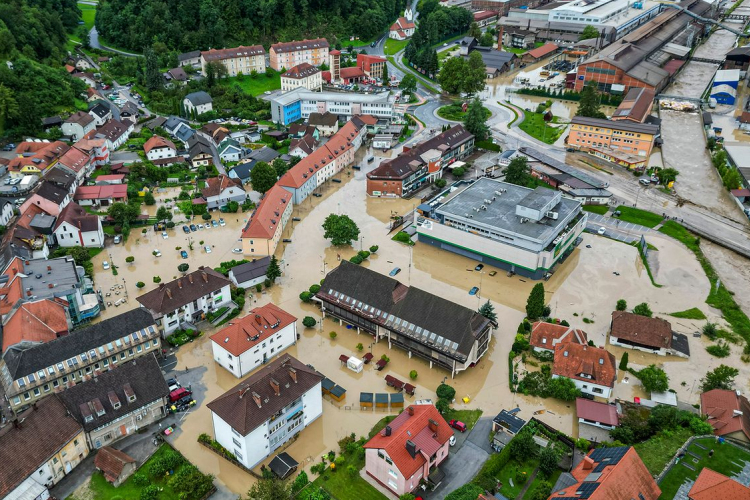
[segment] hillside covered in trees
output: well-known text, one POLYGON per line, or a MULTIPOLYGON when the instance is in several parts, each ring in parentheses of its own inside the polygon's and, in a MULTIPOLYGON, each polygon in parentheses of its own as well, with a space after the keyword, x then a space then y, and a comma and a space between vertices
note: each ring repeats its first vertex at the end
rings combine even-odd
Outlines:
POLYGON ((368 40, 385 31, 392 21, 401 14, 406 4, 405 0, 148 0, 101 0, 97 11, 96 26, 102 37, 114 45, 139 52, 156 42, 162 42, 170 49, 184 51, 261 43, 267 46, 271 43, 309 37, 328 37, 354 35, 368 40))
POLYGON ((48 64, 59 64, 62 57, 66 56, 67 31, 72 31, 78 24, 81 14, 75 0, 2 0, 0 4, 0 56, 4 59, 13 59, 21 55, 32 60, 43 61, 48 64))

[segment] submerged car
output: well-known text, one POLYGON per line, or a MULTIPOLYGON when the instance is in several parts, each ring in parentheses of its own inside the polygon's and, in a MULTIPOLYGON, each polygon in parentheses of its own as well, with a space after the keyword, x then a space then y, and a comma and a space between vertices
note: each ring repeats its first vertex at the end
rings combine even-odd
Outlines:
POLYGON ((183 259, 187 259, 188 257, 188 253, 184 250, 183 249, 180 253, 180 254, 183 259))

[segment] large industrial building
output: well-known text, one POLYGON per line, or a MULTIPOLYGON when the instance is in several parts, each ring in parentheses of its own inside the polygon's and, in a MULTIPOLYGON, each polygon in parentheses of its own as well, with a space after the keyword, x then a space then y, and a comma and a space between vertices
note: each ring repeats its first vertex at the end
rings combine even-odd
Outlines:
POLYGON ((329 112, 339 117, 339 121, 347 121, 355 115, 371 114, 379 119, 389 120, 393 118, 395 102, 395 97, 388 91, 372 94, 353 92, 315 92, 302 88, 298 88, 271 98, 271 109, 273 122, 286 125, 301 119, 307 119, 311 113, 320 113, 329 112))
POLYGON ((428 210, 422 210, 428 217, 418 219, 416 228, 420 242, 427 243, 472 259, 534 279, 541 279, 573 249, 586 225, 587 213, 582 211, 580 202, 562 197, 562 193, 545 188, 530 189, 488 178, 481 178, 468 187, 447 196, 444 201, 438 201, 428 210))

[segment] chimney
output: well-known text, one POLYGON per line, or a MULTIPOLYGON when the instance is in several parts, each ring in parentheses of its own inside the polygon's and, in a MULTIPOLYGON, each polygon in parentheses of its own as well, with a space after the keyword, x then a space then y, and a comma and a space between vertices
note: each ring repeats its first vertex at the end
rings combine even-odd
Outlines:
POLYGON ((188 275, 189 282, 192 284, 193 282, 193 277, 191 273, 190 275, 188 275))
POLYGON ((583 470, 591 470, 593 469, 594 461, 589 456, 585 456, 583 460, 583 470))
POLYGON ((255 314, 255 320, 257 324, 261 325, 262 323, 262 319, 260 315, 259 314, 255 314))
POLYGON ((499 28, 497 40, 498 45, 497 48, 498 51, 502 51, 502 44, 504 31, 504 27, 500 24, 499 28))
POLYGON ((274 391, 276 396, 279 396, 280 394, 280 386, 278 381, 271 377, 270 384, 274 391))
POLYGON ((414 414, 414 408, 412 406, 408 406, 410 407, 407 407, 407 411, 408 415, 413 416, 414 414))
POLYGON ((201 274, 204 281, 204 282, 208 283, 208 279, 207 275, 205 271, 204 270, 201 274))
POLYGON ((172 294, 171 289, 167 288, 166 289, 166 294, 169 299, 173 298, 172 297, 172 294))
POLYGON ((437 432, 438 427, 438 423, 434 420, 433 419, 429 419, 428 426, 429 424, 429 428, 433 433, 436 432, 437 432))
POLYGON ((261 398, 259 394, 253 391, 252 394, 253 399, 259 408, 261 408, 261 398))
POLYGON ((177 280, 178 288, 181 289, 182 289, 182 284, 181 279, 179 279, 177 280))
POLYGON ((743 414, 743 412, 739 410, 733 410, 733 416, 735 417, 744 415, 743 414))
POLYGON ((297 383, 297 373, 295 368, 289 367, 288 369, 290 376, 295 384, 297 383))
POLYGON ((385 436, 391 436, 392 430, 390 426, 388 424, 385 428, 385 436))
POLYGON ((412 458, 415 458, 417 451, 416 445, 413 441, 409 440, 407 440, 405 445, 406 449, 412 458))

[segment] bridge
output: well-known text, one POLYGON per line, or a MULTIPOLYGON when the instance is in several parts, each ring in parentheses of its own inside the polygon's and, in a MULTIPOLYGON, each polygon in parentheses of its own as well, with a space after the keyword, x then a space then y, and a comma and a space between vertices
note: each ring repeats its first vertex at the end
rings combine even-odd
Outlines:
POLYGON ((691 102, 696 104, 700 106, 704 102, 702 99, 675 95, 662 94, 658 94, 655 98, 657 101, 662 100, 670 100, 691 102))
POLYGON ((719 65, 723 65, 725 61, 725 59, 716 59, 700 58, 694 57, 690 59, 691 61, 707 63, 719 65))

